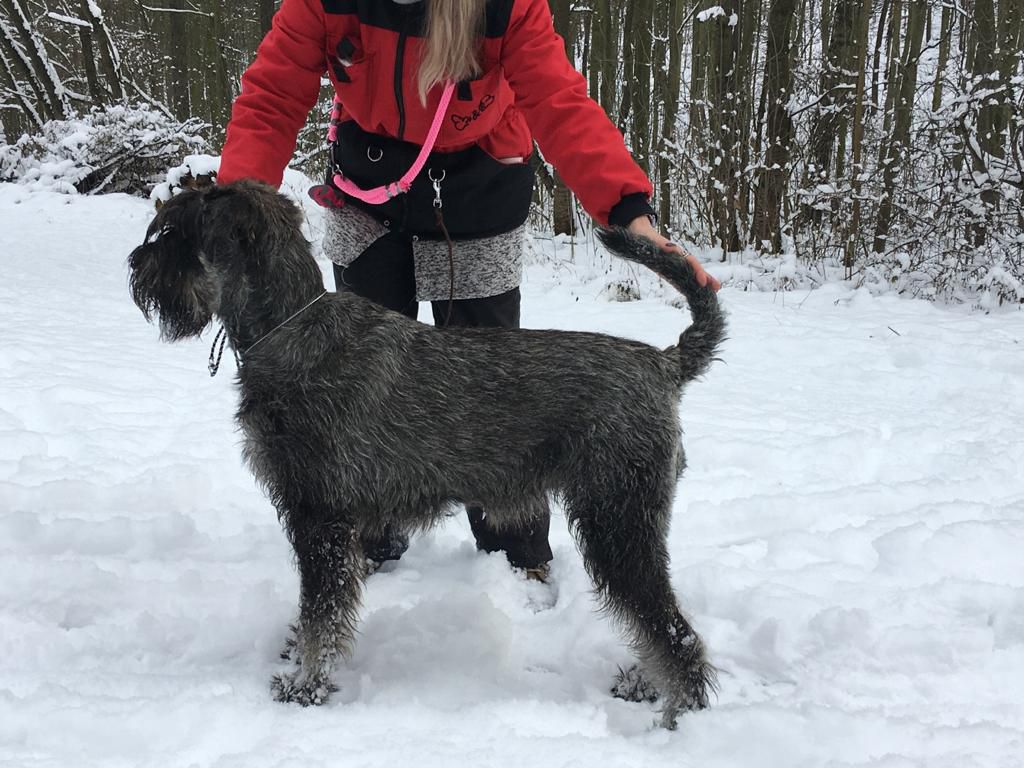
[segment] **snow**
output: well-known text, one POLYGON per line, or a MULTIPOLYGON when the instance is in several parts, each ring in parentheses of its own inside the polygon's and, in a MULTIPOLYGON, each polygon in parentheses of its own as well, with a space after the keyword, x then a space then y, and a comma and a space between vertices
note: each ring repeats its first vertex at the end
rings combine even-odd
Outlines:
POLYGON ((57 21, 82 28, 92 29, 90 23, 78 18, 52 12, 47 12, 47 17, 57 21))
POLYGON ((180 189, 181 180, 188 176, 196 177, 203 176, 215 176, 219 171, 220 157, 201 153, 186 156, 179 165, 168 170, 165 181, 155 185, 150 195, 150 200, 166 202, 180 189))
MULTIPOLYGON (((697 21, 703 22, 720 17, 727 16, 726 12, 722 6, 712 6, 697 13, 697 21)), ((737 14, 728 14, 728 26, 733 27, 737 26, 739 22, 739 18, 737 14)))
MULTIPOLYGON (((230 355, 217 379, 205 373, 211 333, 201 341, 164 345, 128 298, 125 259, 152 217, 150 202, 118 195, 83 197, 0 184, 0 329, 0 765, 21 768, 375 766, 748 766, 1009 767, 1024 761, 1024 440, 1024 313, 1005 311, 982 314, 831 285, 813 292, 769 293, 723 288, 731 332, 719 364, 684 395, 681 411, 690 466, 679 490, 671 536, 674 584, 721 671, 721 690, 713 709, 683 717, 676 733, 653 728, 654 707, 615 700, 607 694, 616 666, 631 662, 609 622, 597 613, 561 512, 553 518, 554 584, 545 587, 514 576, 501 557, 477 554, 462 516, 418 540, 398 565, 371 578, 356 653, 337 671, 338 695, 321 709, 274 704, 267 687, 297 601, 297 578, 274 512, 239 461, 230 355)), ((597 330, 663 345, 672 343, 687 319, 656 280, 562 241, 538 239, 524 285, 523 321, 532 326, 597 330), (604 297, 606 283, 627 277, 640 288, 641 301, 613 302, 604 297)))
POLYGON ((704 22, 719 17, 725 16, 726 14, 725 10, 720 6, 711 6, 697 13, 697 21, 704 22))
POLYGON ((168 158, 177 157, 205 146, 205 139, 196 134, 202 123, 196 120, 180 123, 169 121, 165 115, 150 107, 115 105, 84 114, 47 122, 43 131, 36 135, 24 135, 11 145, 0 140, 0 181, 15 182, 33 189, 48 189, 73 195, 77 189, 84 191, 132 191, 146 186, 144 181, 166 170, 168 158), (91 179, 101 169, 106 178, 91 179))

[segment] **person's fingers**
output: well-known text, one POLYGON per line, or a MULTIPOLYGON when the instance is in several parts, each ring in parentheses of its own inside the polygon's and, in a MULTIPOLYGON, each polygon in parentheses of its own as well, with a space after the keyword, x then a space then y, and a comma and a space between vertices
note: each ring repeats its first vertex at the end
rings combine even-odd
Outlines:
MULTIPOLYGON (((702 286, 706 285, 712 288, 716 293, 721 287, 721 282, 702 267, 701 272, 705 280, 700 282, 702 286)), ((695 257, 692 261, 696 261, 695 257)))
POLYGON ((689 252, 675 242, 665 239, 660 245, 662 250, 675 252, 684 257, 690 264, 693 269, 699 285, 702 287, 709 286, 716 292, 720 290, 721 286, 720 281, 706 271, 702 264, 695 255, 689 252))
POLYGON ((702 287, 706 286, 710 278, 703 266, 696 257, 672 241, 666 240, 662 246, 663 250, 672 251, 682 255, 690 264, 693 269, 699 285, 702 287))
POLYGON ((689 256, 688 260, 693 268, 699 285, 703 287, 707 286, 710 277, 701 265, 697 261, 695 257, 689 256))

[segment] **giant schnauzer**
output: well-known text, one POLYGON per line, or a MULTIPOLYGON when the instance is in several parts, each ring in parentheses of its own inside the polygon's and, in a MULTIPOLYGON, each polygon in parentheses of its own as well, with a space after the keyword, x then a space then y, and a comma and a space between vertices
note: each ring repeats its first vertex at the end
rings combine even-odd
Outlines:
POLYGON ((480 502, 496 528, 520 520, 550 493, 559 497, 602 606, 624 625, 642 669, 662 694, 662 725, 673 728, 679 711, 705 708, 716 678, 701 640, 680 611, 670 581, 666 539, 675 488, 685 465, 677 410, 682 387, 709 367, 726 328, 713 290, 699 286, 688 263, 619 228, 601 231, 602 241, 617 255, 652 269, 686 296, 695 321, 668 350, 595 333, 491 329, 441 329, 421 324, 349 293, 325 293, 320 271, 301 232, 299 208, 267 185, 244 181, 204 190, 184 192, 162 207, 130 259, 132 296, 147 317, 157 315, 164 340, 197 336, 217 318, 238 360, 239 408, 245 459, 275 505, 297 558, 301 584, 299 617, 288 643, 298 668, 272 681, 276 699, 316 705, 328 699, 333 665, 352 650, 366 567, 362 546, 390 526, 408 533, 440 522, 453 505, 480 502))

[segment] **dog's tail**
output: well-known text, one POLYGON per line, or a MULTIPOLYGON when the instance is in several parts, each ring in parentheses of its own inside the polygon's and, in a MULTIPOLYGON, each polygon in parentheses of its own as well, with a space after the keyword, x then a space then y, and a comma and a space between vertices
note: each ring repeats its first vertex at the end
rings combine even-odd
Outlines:
POLYGON ((676 253, 663 251, 647 238, 636 235, 623 228, 598 229, 597 234, 602 243, 617 256, 647 267, 667 281, 683 294, 689 305, 693 322, 681 335, 677 346, 668 350, 677 352, 680 366, 680 383, 683 384, 705 373, 714 359, 719 346, 725 338, 725 319, 713 288, 700 286, 693 270, 687 261, 676 253))

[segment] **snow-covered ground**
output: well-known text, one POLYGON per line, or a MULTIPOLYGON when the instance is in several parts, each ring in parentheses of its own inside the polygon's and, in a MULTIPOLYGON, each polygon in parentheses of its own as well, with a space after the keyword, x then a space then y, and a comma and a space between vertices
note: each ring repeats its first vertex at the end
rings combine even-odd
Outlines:
MULTIPOLYGON (((501 557, 476 554, 463 518, 419 539, 398 566, 370 579, 358 648, 337 674, 340 693, 321 709, 274 704, 267 687, 296 604, 297 578, 274 512, 239 461, 230 356, 214 380, 205 371, 210 340, 163 345, 127 296, 125 259, 152 215, 149 202, 118 196, 79 199, 0 184, 0 764, 17 768, 375 766, 885 766, 1010 767, 1024 761, 1024 312, 985 314, 830 287, 808 294, 721 292, 731 323, 723 362, 685 395, 682 407, 690 469, 680 486, 671 537, 674 582, 722 673, 716 706, 684 717, 675 733, 655 729, 652 707, 615 700, 607 693, 615 668, 630 661, 610 623, 596 611, 562 514, 553 520, 554 587, 531 584, 511 573, 501 557)), ((557 263, 539 258, 524 284, 524 319, 529 326, 597 330, 669 345, 687 320, 662 291, 630 304, 604 300, 605 264, 580 254, 571 264, 563 247, 557 263)))

